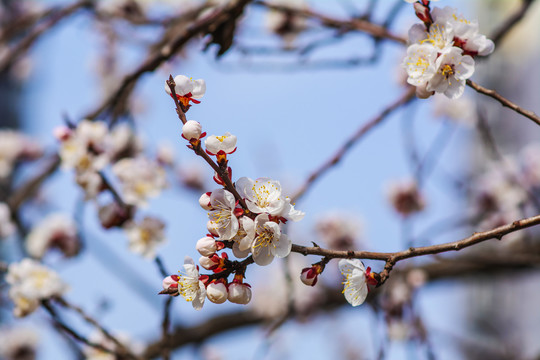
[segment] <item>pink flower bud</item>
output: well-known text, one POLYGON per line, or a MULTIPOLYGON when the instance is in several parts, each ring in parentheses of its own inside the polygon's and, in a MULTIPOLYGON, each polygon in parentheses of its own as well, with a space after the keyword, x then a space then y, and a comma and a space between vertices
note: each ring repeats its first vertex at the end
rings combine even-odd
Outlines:
POLYGON ((212 256, 217 251, 217 247, 216 242, 212 237, 207 236, 197 241, 196 246, 197 251, 202 255, 206 257, 212 256))
POLYGON ((199 140, 200 137, 202 132, 202 127, 200 123, 196 121, 192 120, 188 120, 183 126, 182 131, 182 137, 188 140, 188 141, 199 140))
POLYGON ((179 276, 177 275, 170 275, 172 276, 167 276, 167 277, 163 279, 162 285, 164 290, 168 290, 171 288, 178 288, 178 284, 179 276))
POLYGON ((209 210, 208 211, 213 209, 211 205, 210 200, 211 192, 206 192, 208 193, 204 193, 199 199, 199 203, 201 207, 205 210, 209 210))
POLYGON ((244 305, 249 303, 252 297, 252 293, 249 284, 247 284, 233 282, 233 283, 229 284, 228 293, 228 300, 233 303, 240 304, 244 305))
POLYGON ((60 127, 56 127, 53 131, 53 133, 55 137, 58 141, 66 141, 72 134, 72 130, 69 128, 65 126, 58 126, 60 127))
POLYGON ((218 304, 224 303, 227 300, 228 296, 227 286, 222 282, 217 282, 217 281, 209 284, 206 289, 207 298, 212 302, 218 304))
POLYGON ((320 273, 320 266, 316 265, 313 266, 308 268, 306 268, 302 269, 300 277, 301 281, 306 285, 310 286, 314 286, 317 282, 318 278, 318 276, 320 273))
POLYGON ((218 255, 214 254, 212 257, 208 257, 202 256, 199 260, 199 264, 204 268, 208 270, 211 270, 217 267, 220 263, 220 259, 218 255))

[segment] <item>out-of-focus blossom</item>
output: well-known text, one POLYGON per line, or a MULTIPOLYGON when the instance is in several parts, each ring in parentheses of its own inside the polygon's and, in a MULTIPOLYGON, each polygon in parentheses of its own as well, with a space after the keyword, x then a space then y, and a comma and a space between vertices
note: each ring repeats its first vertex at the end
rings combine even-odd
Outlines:
POLYGON ((127 204, 139 206, 146 206, 148 198, 158 196, 163 189, 167 186, 166 175, 164 170, 160 165, 153 161, 143 157, 136 158, 126 158, 119 161, 114 165, 112 169, 114 173, 118 178, 122 185, 122 193, 123 199, 127 204))
POLYGON ((400 214, 405 217, 421 211, 425 208, 425 201, 422 195, 419 191, 416 182, 411 180, 404 180, 406 181, 394 182, 388 186, 388 197, 395 210, 400 214))
POLYGON ((282 38, 285 46, 285 48, 293 48, 294 42, 297 36, 307 28, 306 18, 295 14, 298 10, 305 10, 308 8, 306 2, 303 0, 274 0, 270 2, 273 5, 283 6, 291 9, 291 11, 283 11, 270 9, 268 12, 266 25, 269 30, 282 38))
MULTIPOLYGON (((129 336, 122 334, 113 334, 114 338, 122 345, 124 349, 120 348, 117 344, 100 331, 92 333, 89 337, 89 340, 93 343, 98 344, 119 354, 127 351, 132 354, 136 355, 140 355, 145 347, 142 344, 132 341, 129 336)), ((83 351, 86 360, 116 360, 121 357, 101 350, 94 347, 84 346, 83 351)))
POLYGON ((127 223, 124 227, 124 229, 129 240, 129 249, 133 252, 141 255, 146 258, 151 259, 155 258, 156 254, 156 248, 166 242, 165 234, 164 232, 165 224, 160 220, 156 218, 147 216, 140 223, 132 222, 127 223))
POLYGON ((156 159, 158 163, 164 166, 173 166, 175 161, 174 148, 168 143, 160 143, 158 146, 156 155, 156 159))
POLYGON ((95 121, 83 120, 71 131, 69 136, 61 141, 60 157, 64 168, 73 169, 80 173, 88 171, 97 171, 102 169, 110 162, 110 144, 108 134, 108 128, 106 123, 101 121, 95 121))
POLYGON ((30 231, 25 244, 28 254, 35 258, 42 258, 50 249, 58 249, 64 256, 69 257, 77 255, 81 246, 77 232, 78 232, 77 226, 74 220, 70 217, 64 214, 57 213, 49 215, 43 219, 30 231))
POLYGON ((350 250, 358 247, 358 241, 361 235, 362 227, 362 222, 360 218, 348 213, 331 213, 323 215, 319 218, 316 224, 316 229, 321 238, 325 241, 329 248, 337 250, 350 250))
POLYGON ((5 238, 10 236, 16 231, 16 227, 11 218, 11 211, 6 203, 0 202, 0 238, 5 238))
POLYGON ((17 161, 34 159, 40 157, 42 154, 42 149, 36 142, 31 140, 24 135, 18 132, 12 130, 2 129, 0 132, 0 179, 10 176, 17 161))
POLYGON ((99 207, 98 211, 98 215, 101 225, 106 229, 114 227, 119 227, 123 225, 132 218, 134 212, 132 208, 119 205, 115 200, 110 203, 99 207))
POLYGON ((451 120, 455 122, 472 128, 476 123, 477 119, 475 104, 470 98, 465 96, 458 99, 452 100, 445 96, 437 95, 434 98, 434 116, 443 117, 451 120))
POLYGON ((9 296, 15 305, 14 314, 18 317, 26 316, 32 312, 39 306, 39 302, 56 296, 61 296, 68 288, 66 284, 61 280, 57 273, 42 265, 36 261, 25 257, 20 263, 11 263, 8 267, 8 272, 6 276, 6 282, 10 285, 9 296))
POLYGON ((116 160, 129 157, 135 157, 141 153, 143 149, 143 142, 135 133, 130 125, 124 122, 117 125, 111 130, 108 136, 108 140, 110 148, 110 158, 116 160))
POLYGON ((29 328, 17 327, 15 328, 4 328, 0 330, 0 358, 6 360, 34 360, 36 357, 36 349, 38 344, 39 338, 38 334, 33 330, 29 328))
POLYGON ((187 187, 187 188, 199 191, 204 191, 206 188, 205 184, 206 180, 206 176, 205 169, 195 162, 191 164, 186 164, 179 166, 177 171, 179 180, 182 185, 187 187))

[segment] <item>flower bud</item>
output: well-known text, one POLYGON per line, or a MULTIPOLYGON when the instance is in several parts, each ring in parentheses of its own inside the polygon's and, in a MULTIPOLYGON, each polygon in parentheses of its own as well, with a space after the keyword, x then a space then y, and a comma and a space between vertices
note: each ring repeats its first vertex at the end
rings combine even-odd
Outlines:
POLYGON ((322 268, 320 265, 316 264, 311 267, 302 269, 300 277, 301 281, 306 285, 310 286, 314 286, 317 282, 318 278, 318 275, 322 272, 322 268))
POLYGON ((200 205, 203 209, 208 211, 213 209, 211 205, 210 200, 211 192, 207 192, 203 194, 202 194, 200 198, 199 199, 199 203, 200 205))
POLYGON ((178 284, 179 276, 177 275, 170 275, 172 276, 167 276, 167 277, 163 279, 162 284, 164 290, 168 290, 171 288, 178 288, 178 284))
POLYGON ((216 281, 209 284, 206 289, 207 298, 212 302, 218 304, 224 303, 227 300, 228 296, 227 286, 222 282, 218 282, 216 281))
POLYGON ((199 264, 204 268, 208 270, 211 270, 217 267, 220 263, 220 259, 218 255, 214 253, 214 255, 210 257, 202 256, 199 260, 199 264))
POLYGON ((228 293, 228 300, 233 303, 240 304, 244 305, 249 303, 252 297, 252 293, 249 284, 247 284, 233 282, 233 283, 229 284, 228 293))
POLYGON ((188 140, 189 141, 195 140, 199 140, 200 137, 202 132, 202 127, 200 123, 196 121, 192 120, 188 120, 183 126, 182 131, 182 137, 188 140))
POLYGON ((56 127, 53 131, 53 133, 55 137, 58 141, 65 141, 71 136, 73 132, 69 127, 65 126, 58 126, 60 127, 56 127))
POLYGON ((196 246, 197 251, 203 256, 204 256, 208 257, 213 255, 217 250, 216 241, 211 237, 207 236, 197 241, 196 246))

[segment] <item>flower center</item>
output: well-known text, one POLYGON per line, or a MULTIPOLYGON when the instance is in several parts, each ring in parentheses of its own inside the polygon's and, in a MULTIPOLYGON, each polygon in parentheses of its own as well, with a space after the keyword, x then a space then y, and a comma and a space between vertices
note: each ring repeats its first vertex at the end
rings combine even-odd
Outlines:
POLYGON ((180 275, 179 283, 178 281, 179 286, 178 290, 180 294, 185 300, 189 302, 193 301, 199 289, 199 284, 198 279, 194 279, 188 276, 180 275))
POLYGON ((441 70, 441 74, 447 78, 448 80, 448 77, 454 75, 454 69, 452 65, 446 64, 442 66, 441 70))

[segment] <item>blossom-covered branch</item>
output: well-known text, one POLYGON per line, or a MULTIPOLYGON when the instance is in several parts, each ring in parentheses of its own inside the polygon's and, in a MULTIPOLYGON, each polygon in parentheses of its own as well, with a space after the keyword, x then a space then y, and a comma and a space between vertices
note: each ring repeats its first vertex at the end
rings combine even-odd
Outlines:
POLYGON ((432 255, 452 251, 458 251, 487 240, 494 239, 500 240, 504 236, 513 232, 540 224, 540 215, 519 220, 487 231, 475 233, 469 237, 457 241, 436 245, 421 247, 412 247, 404 251, 386 253, 382 252, 358 251, 348 251, 330 250, 319 247, 309 247, 293 244, 291 252, 295 252, 305 255, 319 255, 327 258, 364 259, 368 259, 385 261, 387 265, 380 275, 379 285, 384 283, 393 267, 398 262, 410 258, 428 255, 432 255))

